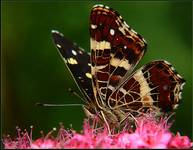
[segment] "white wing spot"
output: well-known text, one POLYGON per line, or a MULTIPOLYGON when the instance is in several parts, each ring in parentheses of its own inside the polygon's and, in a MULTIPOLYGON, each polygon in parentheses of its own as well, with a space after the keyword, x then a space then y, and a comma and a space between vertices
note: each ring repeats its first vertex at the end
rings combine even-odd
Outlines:
POLYGON ((64 35, 62 33, 58 33, 61 34, 59 35, 63 37, 64 35))
POLYGON ((107 6, 105 6, 106 9, 111 9, 107 6))
POLYGON ((87 72, 85 75, 89 78, 92 78, 92 75, 91 74, 87 72))
POLYGON ((132 32, 136 34, 138 33, 134 30, 132 29, 131 28, 131 32, 132 32))
POLYGON ((115 34, 115 30, 114 29, 110 29, 110 34, 113 36, 115 34))
POLYGON ((176 75, 180 78, 181 78, 183 77, 178 74, 176 75))
POLYGON ((180 92, 179 95, 179 99, 182 99, 182 92, 180 92))
POLYGON ((79 54, 81 54, 82 56, 83 52, 79 50, 79 54))
POLYGON ((52 33, 60 33, 56 30, 51 30, 52 33))
POLYGON ((131 28, 130 27, 124 20, 124 24, 127 28, 131 28))
POLYGON ((74 50, 72 50, 72 54, 76 56, 77 54, 78 53, 74 50))
POLYGON ((174 71, 176 69, 173 67, 170 68, 174 71))
POLYGON ((147 42, 143 37, 142 39, 146 44, 147 42))
POLYGON ((93 6, 93 8, 98 7, 103 7, 105 6, 101 4, 97 4, 93 6))
POLYGON ((120 32, 121 31, 124 35, 126 35, 125 31, 123 27, 120 27, 118 28, 120 32))
POLYGON ((64 35, 56 30, 53 30, 50 32, 55 33, 61 35, 59 36, 64 36, 64 35))
POLYGON ((177 104, 176 103, 173 107, 173 109, 175 109, 180 105, 177 104))
POLYGON ((181 84, 180 89, 183 89, 183 87, 185 84, 185 82, 181 84))
POLYGON ((77 64, 79 63, 75 60, 77 59, 72 58, 68 58, 70 59, 67 59, 67 62, 72 65, 77 64))
POLYGON ((61 45, 57 44, 55 45, 59 48, 61 48, 61 45))
POLYGON ((97 27, 97 25, 91 24, 91 29, 96 29, 97 27))
POLYGON ((170 66, 171 65, 168 61, 164 60, 164 64, 165 63, 170 66))

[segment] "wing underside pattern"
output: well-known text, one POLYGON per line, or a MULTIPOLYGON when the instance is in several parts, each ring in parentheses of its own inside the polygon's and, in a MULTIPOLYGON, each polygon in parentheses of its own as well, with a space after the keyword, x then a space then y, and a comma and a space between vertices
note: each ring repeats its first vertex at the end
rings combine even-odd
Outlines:
POLYGON ((127 79, 124 82, 108 99, 108 104, 111 108, 116 109, 124 110, 125 112, 129 112, 135 114, 139 114, 147 111, 149 108, 154 109, 161 109, 161 111, 170 111, 174 109, 178 106, 179 101, 181 98, 181 94, 182 88, 185 82, 180 75, 176 73, 172 66, 166 61, 158 60, 160 61, 154 61, 147 64, 139 69, 131 76, 127 79))
POLYGON ((92 88, 91 73, 90 55, 81 48, 64 37, 63 34, 62 34, 57 31, 53 30, 52 33, 53 38, 54 42, 60 53, 64 61, 72 75, 76 82, 78 86, 88 101, 89 102, 93 101, 94 100, 94 96, 92 88))
POLYGON ((97 6, 92 9, 90 17, 90 24, 91 46, 91 73, 93 77, 93 84, 94 88, 95 98, 107 101, 109 97, 120 83, 122 81, 124 81, 124 77, 132 72, 133 68, 139 61, 145 53, 146 45, 145 40, 125 23, 120 15, 115 11, 104 6, 97 6))

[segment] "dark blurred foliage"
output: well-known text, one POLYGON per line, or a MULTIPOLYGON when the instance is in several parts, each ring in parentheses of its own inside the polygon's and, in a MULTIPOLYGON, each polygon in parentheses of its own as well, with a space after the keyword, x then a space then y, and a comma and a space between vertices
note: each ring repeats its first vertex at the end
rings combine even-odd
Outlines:
MULTIPOLYGON (((87 2, 75 2, 71 1, 67 2, 62 1, 58 2, 50 1, 45 2, 41 1, 32 1, 28 2, 22 1, 13 1, 7 2, 3 1, 1 6, 2 10, 1 19, 1 43, 2 83, 1 87, 2 109, 2 133, 15 135, 15 128, 17 125, 23 129, 29 129, 29 125, 34 125, 34 136, 39 136, 39 132, 42 128, 46 134, 53 127, 59 127, 59 122, 63 122, 65 127, 69 127, 71 123, 74 129, 81 130, 84 113, 81 107, 76 107, 44 108, 35 106, 35 102, 48 103, 83 103, 79 98, 69 93, 67 90, 70 87, 78 92, 78 89, 75 84, 67 69, 57 51, 52 41, 50 30, 55 29, 60 31, 67 37, 73 41, 77 42, 82 47, 89 51, 89 27, 88 20, 91 9, 93 5, 98 3, 97 1, 87 2)), ((192 136, 192 56, 191 38, 192 18, 192 6, 191 2, 128 2, 124 1, 120 2, 116 1, 108 2, 103 0, 103 3, 119 11, 126 22, 146 39, 148 43, 148 51, 140 63, 137 68, 152 60, 159 59, 164 59, 170 62, 176 69, 186 80, 186 84, 183 91, 183 98, 179 107, 176 111, 175 120, 173 127, 174 132, 179 131, 184 134, 192 136)))

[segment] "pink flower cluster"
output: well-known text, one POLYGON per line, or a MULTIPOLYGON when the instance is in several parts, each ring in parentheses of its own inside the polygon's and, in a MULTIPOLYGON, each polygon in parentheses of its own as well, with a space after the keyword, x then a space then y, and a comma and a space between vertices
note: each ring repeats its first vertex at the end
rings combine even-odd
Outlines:
POLYGON ((23 133, 18 129, 18 136, 16 140, 12 140, 9 136, 3 139, 4 148, 9 149, 9 148, 13 149, 18 149, 33 148, 37 149, 48 148, 56 149, 57 148, 191 148, 192 144, 191 140, 186 136, 182 136, 178 133, 175 135, 168 130, 170 126, 167 121, 169 119, 167 118, 156 119, 150 115, 149 118, 148 116, 136 118, 136 127, 133 131, 123 130, 118 133, 109 135, 106 127, 97 127, 96 119, 94 121, 95 123, 91 125, 88 120, 85 120, 83 129, 83 133, 77 133, 72 130, 65 130, 62 126, 58 132, 57 138, 52 136, 52 132, 48 133, 45 137, 42 137, 33 141, 31 135, 27 131, 23 133))

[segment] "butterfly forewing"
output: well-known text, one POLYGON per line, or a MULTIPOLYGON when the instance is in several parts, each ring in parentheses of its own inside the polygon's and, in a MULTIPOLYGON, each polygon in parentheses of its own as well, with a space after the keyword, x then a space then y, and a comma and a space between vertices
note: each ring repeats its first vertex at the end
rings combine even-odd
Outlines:
POLYGON ((104 6, 97 5, 92 9, 90 17, 90 24, 91 46, 91 60, 92 64, 91 71, 93 78, 94 87, 96 92, 95 91, 96 98, 100 99, 107 100, 109 96, 116 88, 124 78, 126 75, 130 74, 134 67, 139 61, 145 53, 146 45, 145 40, 125 23, 120 15, 115 11, 104 6))
POLYGON ((67 66, 69 69, 78 86, 85 96, 89 102, 94 99, 93 88, 92 90, 91 72, 90 55, 81 48, 79 47, 74 43, 73 43, 67 39, 60 33, 57 31, 53 30, 52 33, 53 38, 54 42, 67 66))

